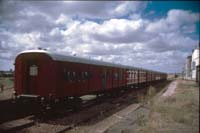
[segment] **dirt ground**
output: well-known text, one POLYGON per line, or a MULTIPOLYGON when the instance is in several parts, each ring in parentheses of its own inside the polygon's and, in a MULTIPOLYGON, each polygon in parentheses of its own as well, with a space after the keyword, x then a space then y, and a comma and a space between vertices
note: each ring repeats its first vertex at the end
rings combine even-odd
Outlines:
MULTIPOLYGON (((93 111, 101 113, 94 116, 93 120, 89 120, 88 122, 84 122, 84 124, 80 124, 74 127, 70 130, 66 131, 66 133, 91 133, 95 132, 100 133, 132 133, 136 132, 147 133, 164 132, 177 133, 188 132, 195 133, 199 132, 199 86, 193 81, 176 80, 172 82, 158 93, 156 93, 156 87, 150 87, 149 91, 146 96, 142 96, 140 103, 128 104, 128 106, 123 106, 122 109, 117 109, 119 102, 111 103, 107 102, 100 104, 79 112, 77 116, 77 112, 72 115, 57 119, 55 125, 55 121, 48 121, 45 125, 39 124, 29 128, 34 129, 39 126, 42 130, 46 127, 46 129, 55 128, 55 127, 64 128, 72 122, 71 118, 82 116, 81 117, 86 116, 93 111), (106 111, 101 114, 102 110, 107 110, 107 112, 111 112, 108 110, 113 110, 112 107, 119 111, 107 115, 106 111), (53 127, 49 126, 48 124, 55 126, 53 127), (106 105, 105 107, 100 105, 106 105), (64 127, 58 127, 62 125, 64 127)), ((0 99, 8 98, 10 93, 13 89, 7 89, 2 93, 0 93, 0 99)), ((26 131, 33 131, 31 130, 23 130, 26 131)), ((131 94, 127 95, 131 97, 131 94)), ((92 96, 88 98, 93 98, 92 96)))
POLYGON ((174 94, 175 90, 177 86, 177 80, 174 81, 169 85, 167 89, 163 94, 162 96, 167 97, 168 97, 174 94))
MULTIPOLYGON (((137 128, 139 128, 139 126, 140 125, 136 124, 138 118, 142 116, 142 115, 146 115, 149 113, 149 109, 148 109, 145 107, 141 106, 141 104, 139 103, 134 103, 115 113, 108 117, 107 117, 100 121, 96 123, 95 121, 90 121, 87 125, 87 123, 75 127, 71 130, 65 132, 68 133, 105 133, 109 132, 114 133, 120 133, 125 132, 123 133, 130 132, 137 132, 137 128)), ((153 87, 155 87, 157 91, 159 91, 171 81, 166 81, 165 84, 156 86, 153 87)))
POLYGON ((143 117, 138 119, 140 124, 141 124, 138 129, 137 132, 145 133, 150 132, 155 133, 153 132, 176 133, 198 133, 199 131, 199 88, 198 84, 193 81, 177 80, 171 83, 168 88, 164 93, 159 96, 154 97, 153 99, 149 101, 147 105, 146 105, 149 111, 147 115, 147 117, 143 117))
POLYGON ((2 78, 1 76, 0 81, 0 86, 3 85, 3 89, 4 90, 0 89, 0 101, 5 100, 11 99, 12 97, 12 92, 14 91, 13 87, 14 83, 13 82, 13 78, 2 78))
MULTIPOLYGON (((126 108, 120 111, 121 112, 128 109, 128 113, 124 113, 124 115, 113 114, 113 115, 93 125, 88 125, 80 126, 76 127, 70 130, 65 133, 87 133, 89 132, 106 133, 155 133, 159 132, 168 133, 189 133, 187 132, 195 133, 199 132, 199 86, 195 82, 191 81, 176 80, 164 88, 161 92, 155 95, 151 96, 146 96, 146 101, 142 102, 143 105, 138 108, 134 110, 129 111, 134 108, 126 108), (116 123, 116 119, 113 119, 113 116, 118 117, 118 121, 116 123), (105 122, 107 124, 101 124, 105 122), (104 127, 101 126, 104 125, 104 127)), ((152 90, 148 95, 152 95, 152 90)))

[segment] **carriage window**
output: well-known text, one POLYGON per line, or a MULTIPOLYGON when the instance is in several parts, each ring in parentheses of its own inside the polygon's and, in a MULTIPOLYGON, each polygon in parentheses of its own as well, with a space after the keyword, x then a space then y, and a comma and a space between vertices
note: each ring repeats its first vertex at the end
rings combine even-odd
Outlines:
POLYGON ((68 81, 71 81, 72 80, 72 76, 70 71, 66 71, 68 70, 65 68, 64 69, 64 79, 68 81))
POLYGON ((68 72, 64 72, 64 79, 68 81, 72 80, 71 79, 71 76, 69 70, 68 72))
POLYGON ((68 80, 70 77, 70 72, 67 72, 68 80))
POLYGON ((81 80, 85 80, 89 79, 89 73, 87 72, 80 72, 79 75, 79 79, 81 80))
POLYGON ((76 72, 72 72, 72 80, 76 80, 76 72))
POLYGON ((75 72, 75 74, 73 74, 73 77, 75 81, 80 81, 81 80, 81 76, 80 72, 75 72))
POLYGON ((89 79, 89 73, 87 72, 85 72, 85 79, 89 79))
POLYGON ((131 79, 131 72, 129 72, 129 76, 128 74, 129 79, 131 79))
POLYGON ((84 72, 81 72, 80 79, 83 80, 85 79, 84 72))
POLYGON ((118 73, 114 73, 114 79, 117 80, 118 78, 118 73))
POLYGON ((38 67, 36 65, 32 65, 31 67, 30 65, 30 68, 29 72, 30 76, 37 76, 38 74, 38 67))

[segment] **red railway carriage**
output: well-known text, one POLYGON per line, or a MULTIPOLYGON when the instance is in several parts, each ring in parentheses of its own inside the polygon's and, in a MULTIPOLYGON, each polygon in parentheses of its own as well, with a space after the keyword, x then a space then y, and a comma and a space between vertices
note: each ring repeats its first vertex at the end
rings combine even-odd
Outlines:
POLYGON ((43 53, 37 53, 31 52, 29 53, 22 53, 18 56, 17 57, 15 63, 15 90, 17 94, 32 94, 37 95, 44 96, 47 94, 45 93, 51 94, 55 93, 56 79, 57 74, 56 73, 55 69, 56 65, 52 60, 52 58, 43 53))
POLYGON ((166 79, 166 74, 138 68, 110 63, 99 61, 81 58, 72 56, 65 56, 51 53, 46 51, 40 50, 31 50, 22 52, 16 57, 15 64, 15 92, 18 97, 37 97, 52 98, 77 97, 88 94, 104 93, 109 91, 113 91, 134 85, 158 80, 162 80, 166 79))
POLYGON ((50 53, 46 51, 40 50, 32 50, 30 51, 26 51, 21 53, 16 57, 15 66, 15 87, 16 95, 23 96, 32 96, 49 97, 49 96, 57 98, 69 96, 78 96, 95 93, 109 91, 109 90, 118 89, 126 85, 126 69, 119 65, 103 62, 70 56, 64 56, 50 53))

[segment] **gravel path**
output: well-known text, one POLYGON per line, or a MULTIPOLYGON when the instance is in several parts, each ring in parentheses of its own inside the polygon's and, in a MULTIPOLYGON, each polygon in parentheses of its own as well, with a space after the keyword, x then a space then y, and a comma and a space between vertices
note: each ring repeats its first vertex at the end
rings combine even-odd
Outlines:
POLYGON ((168 87, 166 91, 165 90, 165 94, 164 92, 162 96, 165 97, 172 96, 170 95, 174 94, 176 88, 178 83, 176 82, 178 81, 173 81, 168 87))
POLYGON ((91 133, 103 133, 110 127, 119 122, 123 119, 128 115, 140 107, 140 104, 133 104, 120 111, 116 113, 102 121, 90 127, 90 129, 86 132, 91 133))

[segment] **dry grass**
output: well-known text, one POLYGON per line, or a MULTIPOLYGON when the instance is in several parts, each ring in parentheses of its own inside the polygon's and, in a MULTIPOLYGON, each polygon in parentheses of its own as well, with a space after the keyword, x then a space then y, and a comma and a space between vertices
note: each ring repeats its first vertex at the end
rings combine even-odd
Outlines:
POLYGON ((153 132, 193 132, 199 132, 199 89, 198 85, 194 82, 190 81, 178 81, 179 83, 176 90, 175 95, 169 97, 157 98, 152 98, 155 89, 151 88, 150 87, 149 92, 146 98, 148 101, 149 114, 148 114, 147 118, 143 118, 138 117, 138 122, 141 124, 137 124, 140 126, 140 132, 153 132), (141 119, 146 120, 147 121, 143 121, 141 119))
POLYGON ((14 79, 9 77, 3 78, 5 77, 1 77, 0 80, 0 86, 3 84, 4 87, 3 92, 0 88, 0 100, 4 100, 12 98, 13 87, 14 83, 14 79))
POLYGON ((156 131, 154 130, 157 124, 157 121, 155 116, 157 116, 157 114, 155 114, 155 108, 153 106, 155 102, 153 97, 154 97, 156 93, 156 89, 154 87, 150 86, 150 88, 148 90, 147 95, 139 95, 139 98, 138 96, 140 103, 144 106, 142 107, 146 107, 150 110, 149 111, 147 115, 147 118, 144 114, 140 113, 137 116, 136 121, 137 125, 141 127, 142 128, 138 131, 141 132, 152 132, 156 131))
POLYGON ((3 84, 5 88, 9 88, 13 87, 14 81, 14 79, 9 77, 0 77, 0 85, 3 84))

